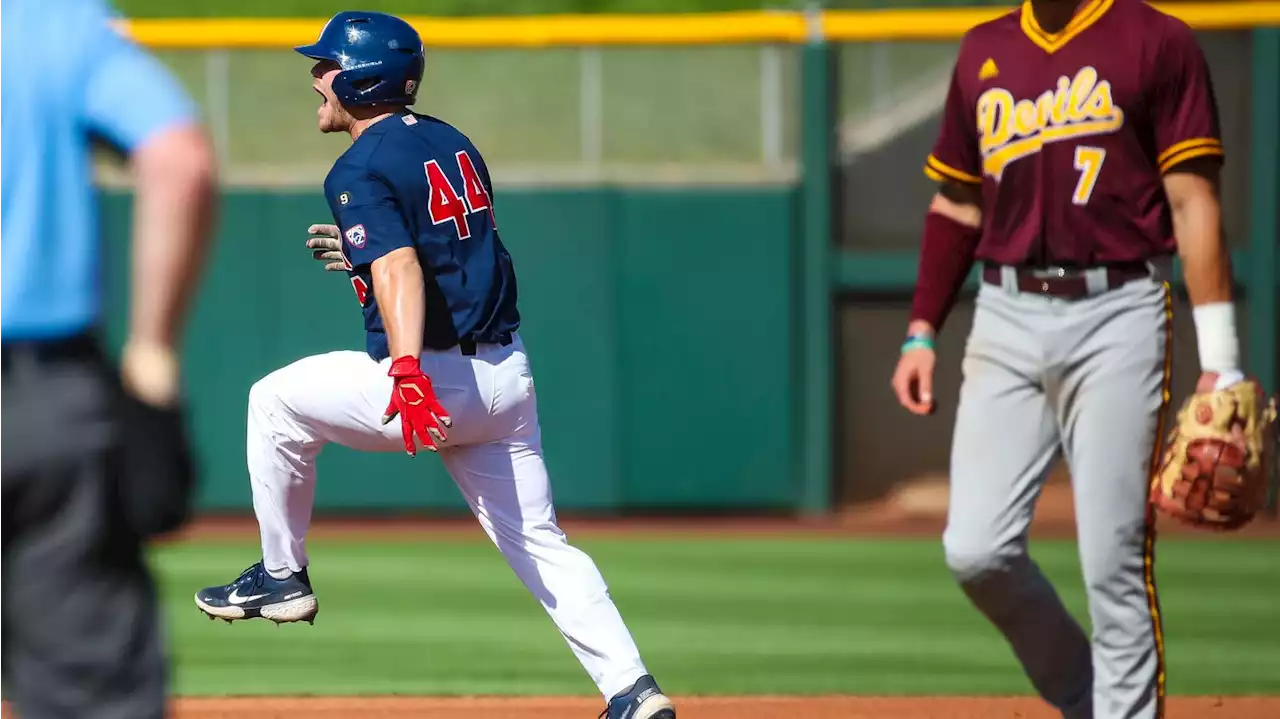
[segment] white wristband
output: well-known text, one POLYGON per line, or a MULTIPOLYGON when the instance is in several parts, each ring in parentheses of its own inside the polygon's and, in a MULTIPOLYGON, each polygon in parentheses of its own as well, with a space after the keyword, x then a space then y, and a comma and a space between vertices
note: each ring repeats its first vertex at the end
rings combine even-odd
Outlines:
POLYGON ((1193 307, 1193 318, 1196 330, 1198 354, 1202 371, 1234 375, 1240 372, 1240 350, 1237 336, 1234 306, 1232 302, 1216 302, 1193 307))

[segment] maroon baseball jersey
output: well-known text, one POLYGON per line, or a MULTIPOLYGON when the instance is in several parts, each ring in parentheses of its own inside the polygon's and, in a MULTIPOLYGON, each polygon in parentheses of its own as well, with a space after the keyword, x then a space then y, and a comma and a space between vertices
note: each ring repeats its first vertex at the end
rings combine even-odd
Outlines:
POLYGON ((1061 33, 1042 31, 1026 1, 1019 10, 969 30, 962 41, 935 148, 924 168, 931 179, 981 185, 984 227, 976 258, 1002 264, 1082 266, 1142 260, 1175 251, 1170 214, 1161 175, 1189 158, 1223 155, 1215 100, 1205 58, 1188 26, 1139 0, 1086 0, 1061 33))

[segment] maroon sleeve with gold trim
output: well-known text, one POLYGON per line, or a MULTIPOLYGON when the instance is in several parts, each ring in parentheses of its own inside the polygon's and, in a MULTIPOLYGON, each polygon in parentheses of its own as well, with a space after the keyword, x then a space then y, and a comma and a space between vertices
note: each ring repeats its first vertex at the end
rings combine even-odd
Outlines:
POLYGON ((962 47, 961 56, 957 61, 941 118, 939 134, 931 154, 927 158, 924 171, 927 176, 938 182, 950 181, 968 184, 982 184, 981 165, 974 107, 967 97, 960 80, 959 66, 964 54, 962 47))
POLYGON ((1221 139, 1217 106, 1207 63, 1191 29, 1180 21, 1170 18, 1156 61, 1152 100, 1152 113, 1156 139, 1157 165, 1162 173, 1189 159, 1208 156, 1222 158, 1224 154, 1221 139))

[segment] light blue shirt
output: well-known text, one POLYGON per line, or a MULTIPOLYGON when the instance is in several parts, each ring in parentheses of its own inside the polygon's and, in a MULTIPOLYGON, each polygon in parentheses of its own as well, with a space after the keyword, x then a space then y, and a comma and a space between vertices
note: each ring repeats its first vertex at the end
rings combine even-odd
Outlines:
POLYGON ((91 328, 99 317, 99 243, 89 141, 95 135, 128 154, 163 130, 194 120, 196 111, 188 95, 161 64, 107 25, 114 14, 102 0, 4 0, 0 37, 0 208, 0 339, 6 341, 65 337, 91 328))

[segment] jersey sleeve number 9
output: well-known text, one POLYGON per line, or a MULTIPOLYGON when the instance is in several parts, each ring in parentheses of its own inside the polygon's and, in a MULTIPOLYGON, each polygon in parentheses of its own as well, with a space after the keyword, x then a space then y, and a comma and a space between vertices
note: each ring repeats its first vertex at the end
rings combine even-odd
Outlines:
POLYGON ((1075 149, 1074 166, 1081 174, 1073 194, 1072 202, 1077 205, 1084 205, 1088 203, 1096 184, 1106 157, 1106 151, 1102 148, 1087 146, 1077 146, 1075 149))
POLYGON ((433 224, 453 223, 459 240, 466 240, 471 236, 468 215, 488 210, 492 221, 492 205, 488 191, 481 181, 473 163, 467 152, 463 150, 454 154, 464 187, 462 194, 458 193, 437 161, 433 159, 424 164, 429 186, 430 197, 428 207, 433 224))

